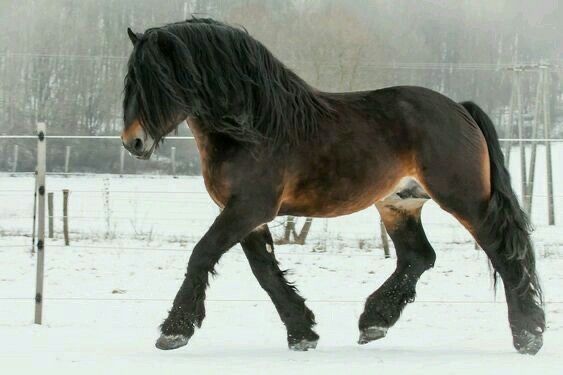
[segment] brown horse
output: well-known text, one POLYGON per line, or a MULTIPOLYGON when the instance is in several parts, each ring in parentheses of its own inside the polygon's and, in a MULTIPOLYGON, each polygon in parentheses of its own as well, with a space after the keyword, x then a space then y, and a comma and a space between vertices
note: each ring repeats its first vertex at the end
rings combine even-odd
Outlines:
POLYGON ((424 233, 420 219, 421 207, 430 197, 463 224, 485 251, 504 284, 514 345, 519 352, 534 354, 541 348, 545 322, 528 223, 512 190, 494 126, 486 114, 473 103, 457 103, 438 93, 419 87, 394 87, 373 91, 333 94, 313 89, 275 58, 265 47, 242 30, 208 19, 192 19, 136 34, 128 30, 133 46, 125 81, 123 145, 138 158, 149 158, 161 139, 186 119, 199 148, 204 181, 209 194, 222 211, 194 249, 188 264, 185 279, 161 328, 162 334, 155 345, 161 349, 174 349, 186 344, 205 317, 204 299, 209 276, 222 255, 237 243, 241 244, 255 277, 271 298, 287 330, 289 347, 296 350, 314 349, 319 337, 313 330, 314 316, 294 287, 288 284, 274 256, 272 238, 266 224, 279 215, 330 217, 349 214, 375 204, 394 243, 397 254, 397 269, 383 285, 368 298, 359 322, 361 344, 381 338, 398 319, 405 305, 414 300, 416 283, 424 271, 432 267, 436 256, 424 233))

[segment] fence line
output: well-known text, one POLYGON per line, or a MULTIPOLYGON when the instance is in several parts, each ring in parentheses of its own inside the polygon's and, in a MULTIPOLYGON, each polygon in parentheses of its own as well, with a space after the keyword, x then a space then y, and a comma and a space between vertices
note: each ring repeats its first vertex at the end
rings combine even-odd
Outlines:
MULTIPOLYGON (((136 194, 134 193, 145 194, 171 194, 178 195, 191 194, 203 196, 207 197, 209 193, 205 192, 150 192, 152 191, 141 192, 132 190, 128 192, 122 191, 118 193, 136 194)), ((20 190, 0 190, 0 195, 9 195, 19 193, 28 193, 31 191, 22 189, 20 190), (9 194, 2 194, 7 193, 9 194)), ((163 200, 159 198, 144 198, 144 201, 157 202, 178 202, 182 200, 176 199, 163 200)), ((533 197, 544 198, 549 196, 545 194, 531 194, 533 195, 526 194, 522 196, 520 193, 515 195, 519 198, 524 197, 533 197)), ((184 199, 184 201, 194 203, 208 203, 211 198, 208 199, 199 199, 195 200, 189 199, 184 199)), ((129 201, 135 198, 112 198, 112 201, 129 201)), ((92 191, 87 193, 98 194, 103 194, 102 190, 98 191, 92 191)), ((79 194, 84 192, 69 190, 73 195, 77 193, 79 194)), ((559 195, 552 195, 552 197, 557 198, 563 198, 563 195, 557 194, 559 195)), ((110 194, 115 194, 112 190, 110 194)))
MULTIPOLYGON (((207 191, 162 191, 140 190, 111 190, 111 194, 122 194, 120 193, 127 194, 135 193, 152 194, 207 194, 207 191)), ((26 192, 30 191, 26 189, 0 189, 0 192, 8 192, 13 193, 26 192)), ((101 193, 103 190, 72 190, 72 193, 101 193)), ((168 177, 171 175, 165 175, 168 177)), ((9 173, 10 175, 13 173, 9 173)))
MULTIPOLYGON (((83 301, 94 302, 166 302, 172 301, 174 297, 166 298, 155 298, 141 297, 121 298, 99 297, 48 297, 44 300, 59 301, 70 301, 83 302, 83 301)), ((465 301, 461 300, 416 300, 417 303, 436 304, 494 304, 505 304, 505 301, 494 301, 472 300, 465 301)), ((265 299, 206 299, 206 302, 219 303, 233 303, 237 302, 244 303, 271 303, 271 300, 265 299)), ((356 303, 365 303, 365 300, 353 300, 319 299, 307 299, 307 303, 341 303, 345 304, 356 303)), ((34 299, 31 297, 0 297, 0 300, 17 301, 29 301, 34 299)), ((545 301, 544 304, 563 304, 563 301, 553 300, 555 301, 545 301)))
MULTIPOLYGON (((110 216, 112 222, 128 222, 133 221, 138 224, 142 224, 144 222, 153 223, 157 221, 191 223, 200 223, 211 224, 214 218, 210 216, 209 218, 203 219, 189 219, 182 216, 172 217, 158 217, 150 216, 156 219, 152 221, 146 217, 138 218, 127 216, 110 216)), ((465 228, 452 217, 451 223, 445 222, 428 222, 423 219, 422 222, 424 226, 439 226, 452 229, 457 228, 463 229, 465 228)), ((69 215, 68 218, 74 220, 79 220, 82 222, 96 223, 107 218, 107 216, 79 216, 69 215)), ((268 224, 270 229, 283 226, 286 223, 282 221, 273 221, 268 224)), ((31 220, 33 216, 18 216, 16 217, 10 217, 9 220, 31 220)), ((350 232, 355 235, 363 235, 367 236, 376 234, 376 232, 350 232)), ((54 217, 56 219, 63 219, 64 215, 54 217)), ((318 218, 318 220, 328 220, 331 218, 318 218)), ((74 233, 81 233, 79 232, 71 232, 74 233)))
MULTIPOLYGON (((44 139, 106 139, 110 139, 121 140, 121 137, 116 135, 46 135, 44 139)), ((0 135, 0 139, 37 139, 37 135, 0 135)), ((165 139, 172 140, 194 140, 195 138, 191 136, 169 136, 165 139)))
MULTIPOLYGON (((184 254, 191 254, 193 251, 193 245, 189 248, 160 248, 156 249, 139 247, 122 247, 100 246, 78 245, 73 245, 72 248, 98 250, 108 250, 150 252, 178 252, 184 254)), ((355 257, 380 257, 381 254, 375 253, 341 253, 319 252, 289 252, 287 251, 283 252, 275 251, 275 255, 286 256, 336 256, 352 258, 355 257)), ((61 245, 52 245, 51 243, 50 247, 63 249, 69 247, 61 245)))
MULTIPOLYGON (((111 246, 85 245, 75 244, 71 246, 50 243, 51 248, 68 250, 69 252, 75 249, 102 250, 111 250, 121 252, 125 251, 128 252, 147 252, 164 253, 168 252, 175 253, 190 254, 193 250, 193 241, 190 241, 190 247, 160 247, 156 248, 128 246, 111 246)), ((276 249, 275 254, 282 256, 338 256, 350 258, 359 257, 381 257, 380 253, 370 251, 358 252, 335 252, 319 251, 315 252, 291 251, 278 251, 276 249)), ((0 245, 0 248, 27 248, 30 246, 26 244, 16 244, 12 245, 0 245)), ((370 236, 376 236, 376 233, 369 233, 370 236)), ((467 244, 472 243, 472 241, 468 239, 467 244)))
MULTIPOLYGON (((110 139, 121 140, 121 137, 116 135, 83 135, 85 136, 77 135, 46 135, 45 138, 48 139, 110 139)), ((563 142, 563 138, 503 138, 499 138, 499 142, 549 142, 556 143, 563 142)), ((0 135, 0 139, 37 139, 37 135, 0 135)), ((169 136, 165 139, 172 140, 193 140, 196 139, 192 136, 169 136)))

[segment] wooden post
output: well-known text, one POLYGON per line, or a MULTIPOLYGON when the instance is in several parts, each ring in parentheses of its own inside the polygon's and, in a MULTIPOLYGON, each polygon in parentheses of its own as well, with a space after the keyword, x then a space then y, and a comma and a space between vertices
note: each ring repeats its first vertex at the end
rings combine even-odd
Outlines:
POLYGON ((45 203, 46 183, 45 179, 46 169, 46 130, 45 123, 39 122, 37 126, 38 143, 37 148, 37 173, 36 177, 37 183, 38 205, 38 229, 37 252, 36 286, 35 303, 35 311, 34 324, 42 324, 42 314, 44 294, 43 295, 44 275, 45 249, 45 203))
POLYGON ((68 204, 69 190, 64 188, 63 193, 63 232, 64 236, 65 246, 69 246, 69 241, 68 220, 68 204))
POLYGON ((386 229, 383 220, 380 220, 380 228, 382 244, 384 252, 384 257, 386 258, 390 258, 390 255, 389 244, 386 229))
POLYGON ((71 146, 66 146, 65 161, 64 172, 67 173, 68 173, 69 168, 70 154, 71 150, 71 146))
POLYGON ((12 172, 16 172, 17 170, 18 161, 19 147, 18 145, 14 145, 14 155, 13 159, 12 172))
MULTIPOLYGON (((310 217, 307 217, 303 226, 299 234, 295 235, 295 244, 296 243, 300 245, 304 245, 305 243, 311 227, 312 225, 312 220, 314 220, 310 217)), ((295 230, 294 233, 295 234, 295 230)))
POLYGON ((53 222, 54 215, 53 214, 53 192, 49 192, 47 196, 48 198, 48 234, 49 239, 54 237, 53 222))
POLYGON ((172 169, 172 173, 175 178, 176 174, 176 147, 171 147, 171 155, 172 169))
POLYGON ((544 74, 543 106, 544 116, 544 137, 546 140, 545 144, 546 156, 547 193, 548 215, 548 225, 555 225, 554 214, 553 187, 552 168, 552 159, 551 150, 550 133, 551 124, 550 113, 549 90, 549 71, 546 66, 543 66, 544 74))
POLYGON ((124 171, 124 163, 125 149, 122 147, 120 147, 120 175, 122 178, 124 171))
POLYGON ((284 243, 290 243, 291 241, 291 234, 295 232, 294 227, 295 229, 295 218, 292 216, 287 216, 285 227, 284 236, 284 243))

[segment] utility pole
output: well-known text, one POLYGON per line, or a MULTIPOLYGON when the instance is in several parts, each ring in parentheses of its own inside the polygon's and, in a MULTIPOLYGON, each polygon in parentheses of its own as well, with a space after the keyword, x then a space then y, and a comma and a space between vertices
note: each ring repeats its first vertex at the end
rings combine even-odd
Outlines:
MULTIPOLYGON (((548 225, 554 225, 555 221, 553 195, 553 174, 551 146, 551 119, 549 75, 552 67, 548 64, 535 64, 533 65, 516 65, 508 69, 513 72, 513 81, 509 113, 509 137, 512 135, 511 128, 513 113, 513 104, 515 100, 518 108, 518 141, 521 151, 520 160, 521 182, 522 202, 526 213, 530 216, 532 211, 534 186, 535 180, 535 167, 537 151, 538 136, 540 133, 540 125, 543 113, 543 143, 545 148, 546 162, 546 170, 548 221, 548 225), (524 143, 522 94, 522 73, 527 71, 538 72, 538 81, 537 85, 534 112, 534 124, 532 130, 532 142, 529 169, 527 165, 524 143)), ((508 148, 506 160, 507 168, 510 153, 508 148)))
MULTIPOLYGON (((524 199, 524 211, 531 217, 535 176, 535 171, 537 148, 537 142, 533 141, 531 144, 531 149, 530 164, 528 173, 527 190, 524 199)), ((538 76, 538 81, 536 91, 534 114, 534 124, 531 137, 533 140, 537 138, 538 131, 540 126, 540 117, 542 94, 544 79, 543 71, 540 70, 538 76)))
POLYGON ((547 183, 548 225, 555 225, 554 213, 553 190, 552 165, 551 144, 550 140, 551 132, 550 133, 551 125, 549 93, 549 73, 548 66, 543 65, 539 68, 543 71, 544 79, 543 101, 544 117, 544 132, 546 155, 546 171, 547 183))

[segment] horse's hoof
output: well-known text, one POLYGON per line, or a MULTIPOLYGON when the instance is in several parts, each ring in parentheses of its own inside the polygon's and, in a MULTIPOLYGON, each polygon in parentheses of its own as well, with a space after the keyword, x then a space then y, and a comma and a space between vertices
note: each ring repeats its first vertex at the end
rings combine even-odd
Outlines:
POLYGON ((366 344, 372 341, 380 339, 386 336, 388 329, 387 327, 382 327, 372 326, 374 327, 369 327, 365 329, 361 330, 360 335, 358 342, 361 345, 366 344))
POLYGON ((295 351, 307 351, 310 349, 315 349, 317 345, 318 341, 318 339, 314 340, 311 340, 303 339, 299 341, 291 344, 289 344, 289 349, 295 351))
POLYGON ((181 335, 166 335, 162 334, 156 342, 155 347, 161 350, 171 350, 179 348, 184 346, 188 343, 189 339, 188 337, 181 335))
POLYGON ((543 339, 542 334, 534 334, 528 331, 524 330, 519 333, 519 334, 514 336, 513 340, 514 346, 518 351, 519 353, 523 354, 534 355, 542 348, 543 344, 543 339))

